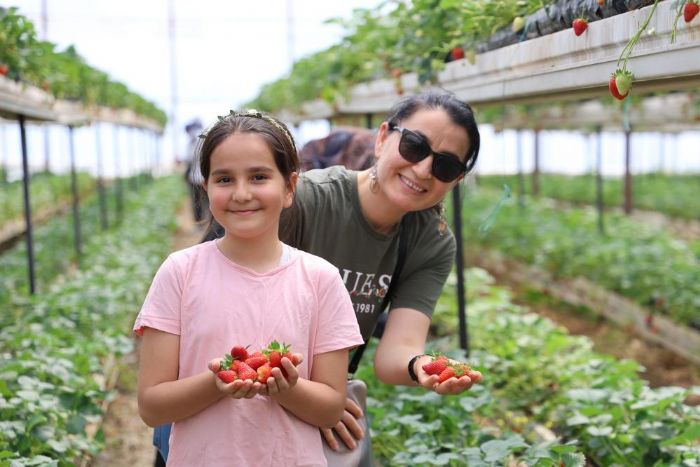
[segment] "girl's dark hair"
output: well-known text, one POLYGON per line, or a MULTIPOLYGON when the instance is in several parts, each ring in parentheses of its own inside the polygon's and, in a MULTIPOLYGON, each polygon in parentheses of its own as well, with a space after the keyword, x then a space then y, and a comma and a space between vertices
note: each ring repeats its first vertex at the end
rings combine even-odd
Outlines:
POLYGON ((420 110, 433 109, 442 109, 448 114, 453 123, 464 128, 468 135, 470 146, 464 161, 466 166, 465 173, 469 173, 475 166, 480 148, 480 136, 476 121, 471 107, 457 98, 454 94, 444 91, 428 91, 423 93, 404 98, 392 107, 387 114, 386 120, 390 125, 397 125, 420 110))
POLYGON ((198 151, 199 163, 201 173, 205 180, 209 178, 211 156, 215 149, 228 137, 237 133, 254 133, 259 135, 265 140, 273 155, 277 167, 283 176, 286 182, 290 181, 291 174, 298 171, 299 161, 296 147, 292 136, 285 124, 271 116, 254 112, 249 114, 243 114, 233 113, 220 118, 216 123, 209 128, 198 151))

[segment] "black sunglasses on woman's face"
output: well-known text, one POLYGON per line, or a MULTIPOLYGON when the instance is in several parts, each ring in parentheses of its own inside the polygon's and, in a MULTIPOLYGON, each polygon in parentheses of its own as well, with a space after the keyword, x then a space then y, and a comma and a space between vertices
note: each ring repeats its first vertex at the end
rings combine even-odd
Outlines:
POLYGON ((405 160, 414 164, 419 162, 431 155, 433 159, 431 171, 433 176, 439 180, 447 183, 455 180, 466 171, 466 164, 461 161, 457 156, 433 151, 428 142, 424 137, 414 132, 398 126, 392 123, 389 127, 390 131, 398 131, 401 135, 398 149, 400 154, 405 160))

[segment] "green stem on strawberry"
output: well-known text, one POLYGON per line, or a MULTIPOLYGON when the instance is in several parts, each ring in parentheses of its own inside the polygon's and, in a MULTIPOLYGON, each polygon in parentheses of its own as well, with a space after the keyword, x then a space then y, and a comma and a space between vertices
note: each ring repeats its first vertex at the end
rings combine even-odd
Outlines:
POLYGON ((682 14, 685 3, 685 1, 679 0, 678 4, 679 4, 674 20, 671 35, 671 44, 674 44, 675 42, 677 30, 677 25, 678 21, 682 14))
POLYGON ((632 38, 631 38, 623 49, 617 63, 617 67, 620 68, 620 62, 624 59, 622 70, 627 70, 627 63, 632 52, 634 47, 638 41, 642 34, 648 26, 655 12, 659 2, 659 0, 655 0, 653 7, 651 11, 645 21, 632 38))

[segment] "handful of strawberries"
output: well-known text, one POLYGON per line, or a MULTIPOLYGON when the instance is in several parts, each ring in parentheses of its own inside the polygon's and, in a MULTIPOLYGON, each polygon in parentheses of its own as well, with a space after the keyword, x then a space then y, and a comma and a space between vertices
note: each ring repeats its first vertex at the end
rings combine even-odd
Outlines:
POLYGON ((439 379, 438 382, 441 383, 452 377, 458 378, 466 375, 473 380, 476 378, 477 373, 471 369, 471 367, 465 363, 450 359, 446 355, 436 354, 431 356, 432 360, 428 363, 422 365, 422 369, 429 375, 438 375, 439 379))
POLYGON ((286 344, 281 344, 275 340, 271 342, 268 346, 260 351, 249 353, 247 347, 236 345, 232 347, 230 353, 225 354, 224 358, 220 365, 217 375, 222 381, 228 384, 236 380, 250 380, 265 383, 271 375, 272 368, 278 367, 286 378, 286 372, 281 363, 282 358, 286 357, 296 366, 301 362, 299 356, 291 352, 290 346, 286 344))

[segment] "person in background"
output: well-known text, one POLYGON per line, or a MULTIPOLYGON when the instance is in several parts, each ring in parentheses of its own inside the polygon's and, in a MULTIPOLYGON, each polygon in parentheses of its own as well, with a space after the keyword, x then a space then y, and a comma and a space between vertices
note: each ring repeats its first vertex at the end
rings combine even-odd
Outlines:
POLYGON ((374 144, 377 133, 368 129, 352 127, 340 127, 334 129, 325 137, 312 140, 306 143, 299 152, 302 171, 314 169, 321 169, 336 165, 341 165, 352 170, 364 170, 370 167, 374 161, 374 144))
MULTIPOLYGON (((393 107, 375 133, 373 165, 358 172, 339 165, 300 173, 293 205, 282 215, 280 239, 300 249, 322 257, 337 266, 352 302, 364 341, 370 338, 381 315, 380 305, 391 281, 392 287, 388 316, 374 356, 374 372, 381 382, 393 385, 418 386, 445 396, 460 394, 482 379, 479 372, 438 383, 438 377, 422 371, 422 365, 430 361, 425 349, 432 313, 455 260, 456 243, 444 217, 443 200, 456 184, 460 183, 475 166, 480 148, 480 134, 471 107, 448 92, 433 91, 405 97, 393 107), (399 243, 402 236, 406 238, 407 250, 399 277, 392 277, 399 255, 399 243)), ((347 398, 343 417, 334 427, 322 429, 322 434, 331 448, 338 448, 338 438, 352 450, 365 435, 357 419, 366 415, 354 401, 347 398)), ((220 229, 214 223, 204 239, 220 236, 220 229)), ((169 427, 157 427, 162 440, 169 427)), ((372 459, 363 459, 363 465, 371 465, 372 459)), ((168 447, 160 445, 161 452, 168 447)))
POLYGON ((172 253, 158 270, 133 328, 141 337, 138 388, 139 413, 146 424, 153 426, 173 422, 167 465, 172 466, 263 466, 281 465, 327 466, 318 429, 334 427, 344 412, 349 349, 363 343, 351 302, 336 268, 325 260, 282 243, 279 238, 279 222, 282 209, 292 206, 298 167, 297 151, 289 130, 280 121, 258 112, 232 113, 216 122, 207 132, 201 148, 200 165, 211 213, 224 231, 223 237, 172 253), (226 383, 207 367, 211 360, 226 353, 235 344, 262 350, 272 341, 284 342, 303 357, 298 367, 285 356, 264 380, 238 379, 226 383))
POLYGON ((203 178, 200 171, 196 151, 200 134, 203 128, 202 123, 199 119, 194 119, 187 124, 185 128, 188 138, 184 159, 185 167, 184 177, 190 191, 191 202, 193 210, 193 217, 196 222, 202 222, 207 216, 208 210, 207 197, 203 187, 203 178))

